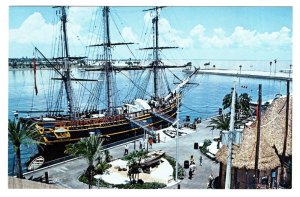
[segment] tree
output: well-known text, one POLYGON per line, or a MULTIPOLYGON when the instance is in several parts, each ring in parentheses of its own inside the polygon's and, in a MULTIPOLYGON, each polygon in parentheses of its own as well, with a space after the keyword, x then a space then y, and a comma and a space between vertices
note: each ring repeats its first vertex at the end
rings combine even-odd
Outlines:
POLYGON ((252 99, 251 96, 250 96, 246 93, 241 94, 238 98, 238 109, 240 109, 242 114, 246 115, 247 116, 251 115, 250 107, 250 103, 252 99))
POLYGON ((103 140, 98 136, 92 135, 92 136, 85 138, 80 138, 82 139, 78 142, 74 144, 67 144, 66 147, 65 153, 71 155, 76 156, 76 157, 80 156, 87 160, 88 164, 88 167, 86 171, 86 176, 88 176, 89 184, 89 190, 90 188, 91 190, 92 186, 93 177, 95 169, 94 162, 97 157, 102 153, 102 146, 103 140))
MULTIPOLYGON (((247 116, 251 115, 250 107, 250 103, 252 99, 247 93, 242 93, 238 97, 236 93, 236 97, 235 108, 236 112, 240 112, 245 115, 247 116)), ((227 108, 231 107, 232 93, 224 96, 223 101, 223 109, 227 109, 227 108)))
MULTIPOLYGON (((222 106, 223 104, 223 109, 227 109, 227 108, 231 107, 232 97, 232 92, 229 94, 227 94, 224 96, 222 106)), ((236 109, 237 107, 238 99, 237 92, 236 95, 236 109)))
POLYGON ((134 182, 135 180, 136 175, 139 175, 140 172, 139 169, 141 166, 141 160, 147 156, 147 152, 142 150, 140 151, 136 151, 132 152, 123 159, 128 160, 127 165, 129 167, 128 174, 131 181, 132 178, 134 182))
POLYGON ((215 118, 213 118, 211 119, 209 125, 206 127, 210 127, 215 128, 219 130, 220 130, 220 140, 222 136, 222 134, 221 136, 222 131, 228 131, 230 126, 230 117, 228 115, 224 115, 224 114, 219 116, 215 118))
POLYGON ((44 144, 44 143, 40 141, 41 138, 36 127, 36 123, 23 122, 20 120, 18 120, 17 123, 14 119, 13 121, 9 119, 8 124, 8 137, 9 141, 13 146, 16 160, 17 170, 17 178, 23 178, 22 166, 21 157, 21 145, 27 145, 27 146, 35 144, 37 145, 44 144))

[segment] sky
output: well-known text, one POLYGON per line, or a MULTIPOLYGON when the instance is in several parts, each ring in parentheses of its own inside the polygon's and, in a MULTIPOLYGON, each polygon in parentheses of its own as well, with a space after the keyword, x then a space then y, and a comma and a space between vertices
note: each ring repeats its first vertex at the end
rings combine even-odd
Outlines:
MULTIPOLYGON (((290 6, 272 6, 213 6, 169 6, 160 10, 160 20, 159 24, 160 36, 160 46, 176 46, 180 47, 180 53, 165 52, 166 56, 172 54, 168 58, 191 59, 262 60, 276 59, 287 60, 292 60, 293 20, 293 8, 290 6)), ((32 57, 34 45, 38 48, 48 57, 54 56, 51 52, 53 45, 54 36, 58 22, 55 18, 56 9, 44 6, 9 6, 9 57, 32 57)), ((143 10, 151 7, 129 6, 120 7, 114 6, 111 9, 111 18, 115 21, 111 21, 111 27, 115 23, 119 26, 112 34, 116 42, 122 41, 122 37, 126 41, 137 43, 137 45, 131 47, 134 54, 140 54, 138 48, 145 47, 151 37, 150 33, 148 41, 144 36, 144 32, 147 27, 151 33, 151 20, 153 16, 150 12, 143 12, 143 10), (117 37, 117 32, 121 32, 121 36, 117 37)), ((87 56, 87 47, 91 41, 91 32, 90 28, 94 22, 93 18, 96 12, 96 7, 70 7, 67 9, 68 17, 68 33, 71 55, 76 56, 87 56)), ((114 49, 117 54, 124 54, 117 57, 125 59, 128 54, 119 49, 121 53, 114 49)), ((101 27, 97 25, 98 32, 101 27)))

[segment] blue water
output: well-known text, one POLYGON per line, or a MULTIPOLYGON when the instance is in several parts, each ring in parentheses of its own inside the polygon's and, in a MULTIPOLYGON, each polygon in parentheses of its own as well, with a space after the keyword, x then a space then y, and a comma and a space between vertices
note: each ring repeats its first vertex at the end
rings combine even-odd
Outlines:
MULTIPOLYGON (((230 92, 233 85, 233 81, 236 81, 236 85, 238 94, 247 93, 251 96, 253 101, 257 101, 258 95, 258 84, 262 84, 262 97, 264 101, 272 99, 277 93, 286 94, 286 82, 284 81, 242 78, 208 75, 196 75, 192 81, 198 84, 190 85, 184 93, 180 114, 180 118, 184 119, 186 115, 190 115, 192 120, 197 117, 204 119, 214 115, 218 114, 218 108, 222 106, 222 100, 224 96, 230 92), (243 88, 240 86, 247 86, 247 88, 243 88)), ((9 99, 8 114, 9 118, 13 119, 13 111, 18 110, 23 110, 46 109, 47 100, 44 95, 48 92, 50 85, 48 78, 53 76, 49 70, 37 70, 38 93, 37 97, 34 92, 33 70, 19 70, 17 71, 9 71, 9 99)), ((210 67, 215 64, 217 68, 239 69, 239 65, 243 65, 242 69, 251 70, 270 71, 269 61, 220 61, 211 61, 210 67)), ((130 93, 133 86, 129 84, 127 77, 133 76, 131 72, 125 72, 126 76, 119 74, 117 76, 119 103, 121 104, 123 100, 128 98, 126 96, 130 93)), ((22 147, 22 159, 23 165, 27 160, 36 151, 35 147, 22 147)), ((8 168, 10 174, 12 172, 14 159, 12 146, 8 146, 8 168)), ((277 71, 281 69, 289 69, 290 61, 277 61, 277 71)), ((89 75, 90 78, 96 78, 97 73, 94 74, 72 70, 75 76, 89 75)), ((171 88, 176 86, 171 82, 177 82, 171 73, 167 74, 171 88)), ((172 69, 172 72, 182 78, 186 76, 180 69, 172 69)), ((208 60, 198 60, 193 62, 193 65, 204 67, 203 65, 208 60)), ((74 90, 78 90, 81 86, 74 84, 74 90)), ((87 100, 80 100, 81 103, 85 103, 87 100)), ((272 73, 274 70, 274 63, 272 66, 272 73)), ((27 114, 20 114, 21 117, 27 114)), ((149 86, 152 86, 150 81, 149 86)))

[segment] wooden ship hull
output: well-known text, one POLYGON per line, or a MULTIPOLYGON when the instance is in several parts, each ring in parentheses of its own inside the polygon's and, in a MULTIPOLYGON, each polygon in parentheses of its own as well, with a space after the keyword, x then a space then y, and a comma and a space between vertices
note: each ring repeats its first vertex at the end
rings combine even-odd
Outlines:
POLYGON ((65 156, 64 152, 66 144, 78 142, 81 138, 88 137, 93 134, 98 135, 104 139, 103 146, 108 145, 132 138, 140 137, 146 133, 153 136, 155 139, 155 130, 166 128, 172 124, 171 122, 176 119, 176 113, 177 109, 176 100, 174 98, 173 103, 169 103, 165 108, 154 108, 126 114, 105 117, 97 118, 84 118, 76 120, 65 120, 61 117, 47 117, 42 122, 40 118, 22 118, 22 120, 36 123, 36 126, 41 137, 41 141, 45 143, 45 145, 40 146, 38 155, 45 157, 45 162, 65 156))

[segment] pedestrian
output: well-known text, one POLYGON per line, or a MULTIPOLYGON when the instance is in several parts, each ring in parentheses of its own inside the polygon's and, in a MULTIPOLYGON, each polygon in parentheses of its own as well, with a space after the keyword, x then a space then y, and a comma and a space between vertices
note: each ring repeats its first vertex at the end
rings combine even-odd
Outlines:
POLYGON ((152 149, 152 145, 153 141, 151 137, 149 140, 150 149, 152 149))
POLYGON ((194 158, 193 155, 191 155, 190 160, 190 164, 191 166, 194 162, 194 158))
POLYGON ((202 154, 199 159, 200 165, 201 167, 202 165, 202 154))
POLYGON ((208 179, 207 189, 208 188, 212 188, 212 183, 214 179, 213 173, 212 175, 211 173, 208 179))
POLYGON ((253 175, 252 180, 252 189, 256 189, 256 177, 257 176, 253 175))
POLYGON ((193 173, 191 168, 190 167, 189 174, 189 179, 193 179, 192 178, 193 173))
POLYGON ((192 162, 190 166, 190 168, 192 171, 192 173, 194 173, 196 168, 196 166, 194 162, 192 162))
POLYGON ((140 140, 139 149, 142 150, 143 148, 142 140, 140 140))
POLYGON ((124 155, 128 155, 128 150, 129 148, 127 144, 126 143, 125 148, 124 155))

